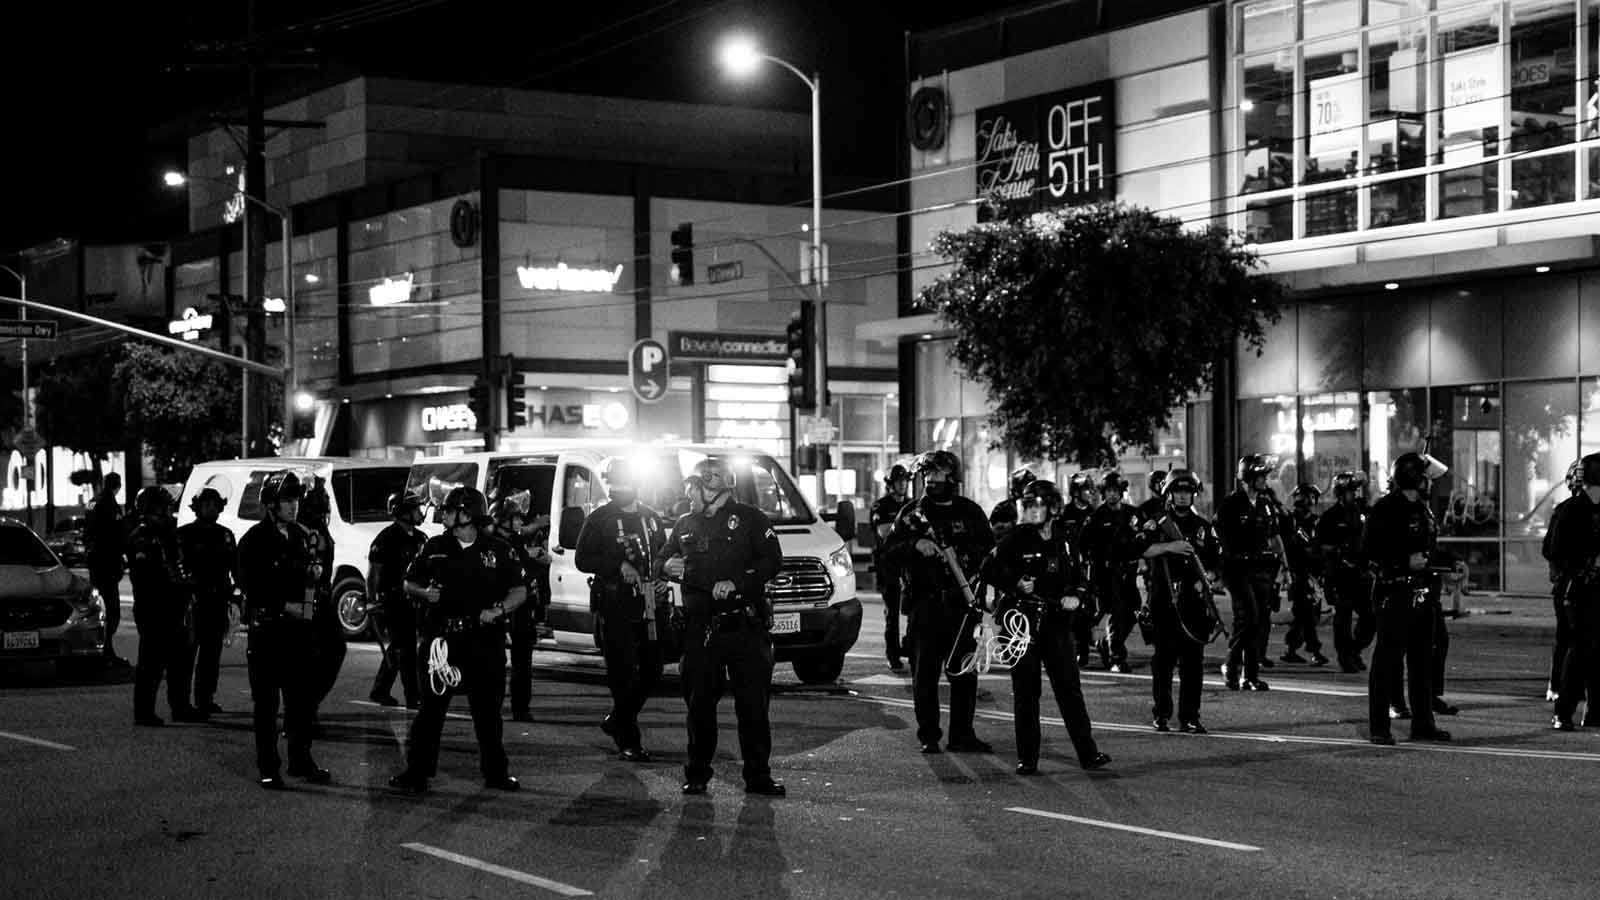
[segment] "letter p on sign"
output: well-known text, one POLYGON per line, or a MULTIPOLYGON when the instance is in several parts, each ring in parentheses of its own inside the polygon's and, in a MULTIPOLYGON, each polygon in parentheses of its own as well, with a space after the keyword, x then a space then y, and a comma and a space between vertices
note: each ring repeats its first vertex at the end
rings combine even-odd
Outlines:
POLYGON ((629 366, 630 386, 640 402, 655 403, 665 395, 669 387, 669 360, 666 347, 658 341, 651 339, 643 339, 634 344, 629 355, 629 366))

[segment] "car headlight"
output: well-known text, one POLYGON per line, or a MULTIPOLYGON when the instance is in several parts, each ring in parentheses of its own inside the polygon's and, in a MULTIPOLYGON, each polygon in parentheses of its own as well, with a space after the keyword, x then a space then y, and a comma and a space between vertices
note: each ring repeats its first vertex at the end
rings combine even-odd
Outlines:
POLYGON ((853 573, 853 561, 848 546, 843 546, 829 555, 826 563, 828 571, 836 578, 843 578, 853 573))
POLYGON ((67 621, 66 625, 87 624, 94 626, 103 625, 105 620, 105 604, 97 590, 91 587, 87 593, 73 603, 73 611, 67 621))

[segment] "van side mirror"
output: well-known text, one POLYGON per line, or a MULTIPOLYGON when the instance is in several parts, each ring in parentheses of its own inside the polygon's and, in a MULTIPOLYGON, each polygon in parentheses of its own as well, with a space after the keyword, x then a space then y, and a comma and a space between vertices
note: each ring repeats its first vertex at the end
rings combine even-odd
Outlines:
POLYGON ((576 549, 580 533, 586 517, 583 508, 576 506, 568 506, 562 509, 559 526, 558 541, 560 546, 569 549, 576 549))
POLYGON ((842 500, 838 503, 834 518, 834 530, 846 544, 855 539, 857 528, 857 518, 855 508, 852 502, 842 500))

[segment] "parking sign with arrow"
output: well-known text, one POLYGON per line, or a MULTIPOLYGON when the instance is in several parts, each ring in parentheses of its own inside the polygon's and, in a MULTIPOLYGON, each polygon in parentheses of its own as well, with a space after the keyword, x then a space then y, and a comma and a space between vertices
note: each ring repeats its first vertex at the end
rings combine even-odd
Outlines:
POLYGON ((662 343, 653 339, 641 339, 634 344, 629 355, 629 366, 630 386, 640 401, 647 403, 657 403, 666 393, 669 387, 669 360, 666 348, 662 343))

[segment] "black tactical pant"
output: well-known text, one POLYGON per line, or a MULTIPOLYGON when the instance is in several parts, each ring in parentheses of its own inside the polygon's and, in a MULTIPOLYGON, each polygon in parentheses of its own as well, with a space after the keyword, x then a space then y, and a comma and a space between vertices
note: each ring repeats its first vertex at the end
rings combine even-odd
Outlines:
MULTIPOLYGON (((1199 722, 1202 695, 1204 644, 1184 632, 1176 610, 1165 596, 1152 597, 1152 621, 1156 638, 1151 664, 1153 701, 1152 714, 1156 719, 1171 719, 1173 712, 1172 680, 1175 669, 1179 680, 1177 715, 1180 722, 1199 722)), ((1203 603, 1203 599, 1186 597, 1184 602, 1203 603)))
POLYGON ((1065 726, 1080 763, 1088 763, 1098 754, 1082 692, 1070 619, 1072 615, 1057 610, 1033 617, 1038 627, 1025 654, 1010 670, 1013 689, 1015 735, 1019 761, 1038 762, 1041 742, 1040 714, 1042 690, 1041 668, 1047 675, 1065 726))
MULTIPOLYGON (((443 726, 452 697, 459 693, 466 694, 480 756, 480 769, 485 781, 496 781, 508 775, 508 760, 503 744, 503 721, 501 711, 506 692, 505 630, 501 625, 478 627, 445 635, 449 664, 459 670, 460 680, 456 688, 444 687, 442 693, 435 693, 436 678, 426 677, 421 692, 421 707, 411 726, 406 772, 416 778, 435 777, 443 726)), ((422 651, 430 653, 434 636, 424 633, 421 642, 422 651)))
POLYGON ((1557 717, 1568 720, 1574 716, 1579 702, 1588 698, 1584 723, 1591 725, 1600 724, 1600 711, 1593 711, 1594 698, 1600 695, 1600 598, 1580 589, 1562 611, 1562 618, 1566 620, 1570 641, 1562 666, 1554 712, 1557 717))
POLYGON ((1096 594, 1100 602, 1100 609, 1108 617, 1107 636, 1110 664, 1127 664, 1127 653, 1126 640, 1134 628, 1137 611, 1141 602, 1137 586, 1137 573, 1133 569, 1126 572, 1117 572, 1101 580, 1096 594))
POLYGON ((1231 565, 1226 568, 1223 578, 1233 606, 1233 632, 1230 640, 1227 661, 1231 678, 1238 678, 1241 667, 1245 681, 1259 678, 1260 658, 1270 620, 1270 609, 1276 590, 1276 569, 1269 566, 1231 565))
POLYGON ((381 661, 370 695, 375 697, 390 696, 397 677, 401 685, 405 704, 413 707, 420 703, 417 635, 414 615, 409 606, 409 601, 403 598, 387 600, 380 613, 376 625, 383 634, 385 642, 381 661))
POLYGON ((688 757, 685 767, 685 781, 702 783, 710 780, 718 741, 717 708, 726 686, 733 695, 745 785, 760 785, 771 778, 770 759, 772 744, 769 717, 769 705, 774 659, 770 636, 759 623, 739 623, 732 627, 724 626, 724 620, 697 616, 688 619, 680 671, 687 710, 688 757))
POLYGON ((1337 656, 1342 664, 1354 664, 1365 649, 1370 645, 1376 634, 1377 620, 1372 608, 1372 583, 1367 578, 1351 575, 1342 575, 1326 581, 1334 611, 1332 626, 1334 648, 1337 656))
POLYGON ((108 659, 115 658, 113 637, 117 630, 121 619, 120 583, 123 573, 118 567, 90 568, 90 583, 100 595, 105 607, 105 641, 102 654, 108 659))
POLYGON ((167 694, 169 707, 174 716, 188 713, 192 708, 189 701, 190 675, 187 667, 188 657, 189 630, 181 617, 170 613, 142 612, 136 608, 134 619, 139 640, 135 670, 134 711, 136 719, 154 717, 157 694, 163 677, 167 678, 167 694))
POLYGON ((1320 614, 1320 604, 1312 588, 1309 574, 1295 574, 1288 589, 1293 619, 1285 638, 1286 649, 1292 653, 1303 646, 1311 653, 1320 653, 1322 645, 1317 633, 1320 614))
POLYGON ((253 721, 258 772, 264 778, 278 775, 281 762, 277 747, 278 717, 281 702, 285 720, 290 765, 310 766, 311 731, 310 726, 313 705, 311 657, 314 652, 314 629, 310 622, 284 618, 251 624, 248 639, 247 666, 253 706, 253 721))
POLYGON ((935 594, 918 599, 909 616, 908 631, 912 641, 913 696, 919 743, 937 743, 945 733, 940 726, 939 684, 948 677, 950 685, 950 712, 949 739, 955 743, 975 739, 974 723, 977 689, 977 673, 947 676, 946 663, 954 646, 957 660, 974 649, 975 643, 970 634, 977 618, 959 597, 935 594))
POLYGON ((221 653, 229 622, 230 591, 219 593, 215 592, 197 597, 193 609, 193 633, 191 641, 186 642, 182 664, 185 672, 193 671, 193 706, 203 708, 213 703, 219 678, 221 653))
POLYGON ((876 560, 874 567, 884 607, 885 623, 885 644, 887 660, 891 663, 897 663, 906 656, 901 641, 901 579, 898 567, 880 554, 876 560))
MULTIPOLYGON (((642 737, 638 723, 638 715, 658 685, 663 667, 659 641, 648 640, 646 622, 633 621, 625 614, 602 614, 601 627, 607 684, 611 694, 610 731, 619 750, 642 749, 642 737)), ((659 628, 666 628, 666 623, 658 623, 659 628)))
POLYGON ((510 618, 511 661, 510 666, 510 693, 511 709, 515 715, 530 715, 533 677, 532 655, 537 644, 537 627, 535 621, 535 604, 531 588, 528 600, 512 611, 510 618))
POLYGON ((1553 591, 1552 600, 1555 616, 1556 628, 1548 686, 1549 690, 1559 692, 1562 685, 1565 662, 1573 640, 1572 617, 1568 615, 1565 606, 1565 596, 1568 586, 1559 582, 1553 591))
POLYGON ((1436 730, 1432 709, 1433 692, 1430 684, 1434 670, 1433 654, 1436 605, 1429 601, 1417 606, 1413 593, 1403 585, 1388 586, 1380 585, 1376 596, 1379 604, 1377 638, 1369 673, 1369 727, 1373 736, 1390 735, 1389 705, 1398 703, 1399 672, 1403 669, 1409 675, 1406 694, 1412 711, 1411 732, 1414 737, 1436 730))
POLYGON ((324 597, 317 600, 313 623, 316 634, 315 667, 313 682, 314 707, 319 708, 335 685, 346 654, 346 637, 337 615, 331 598, 324 597))

